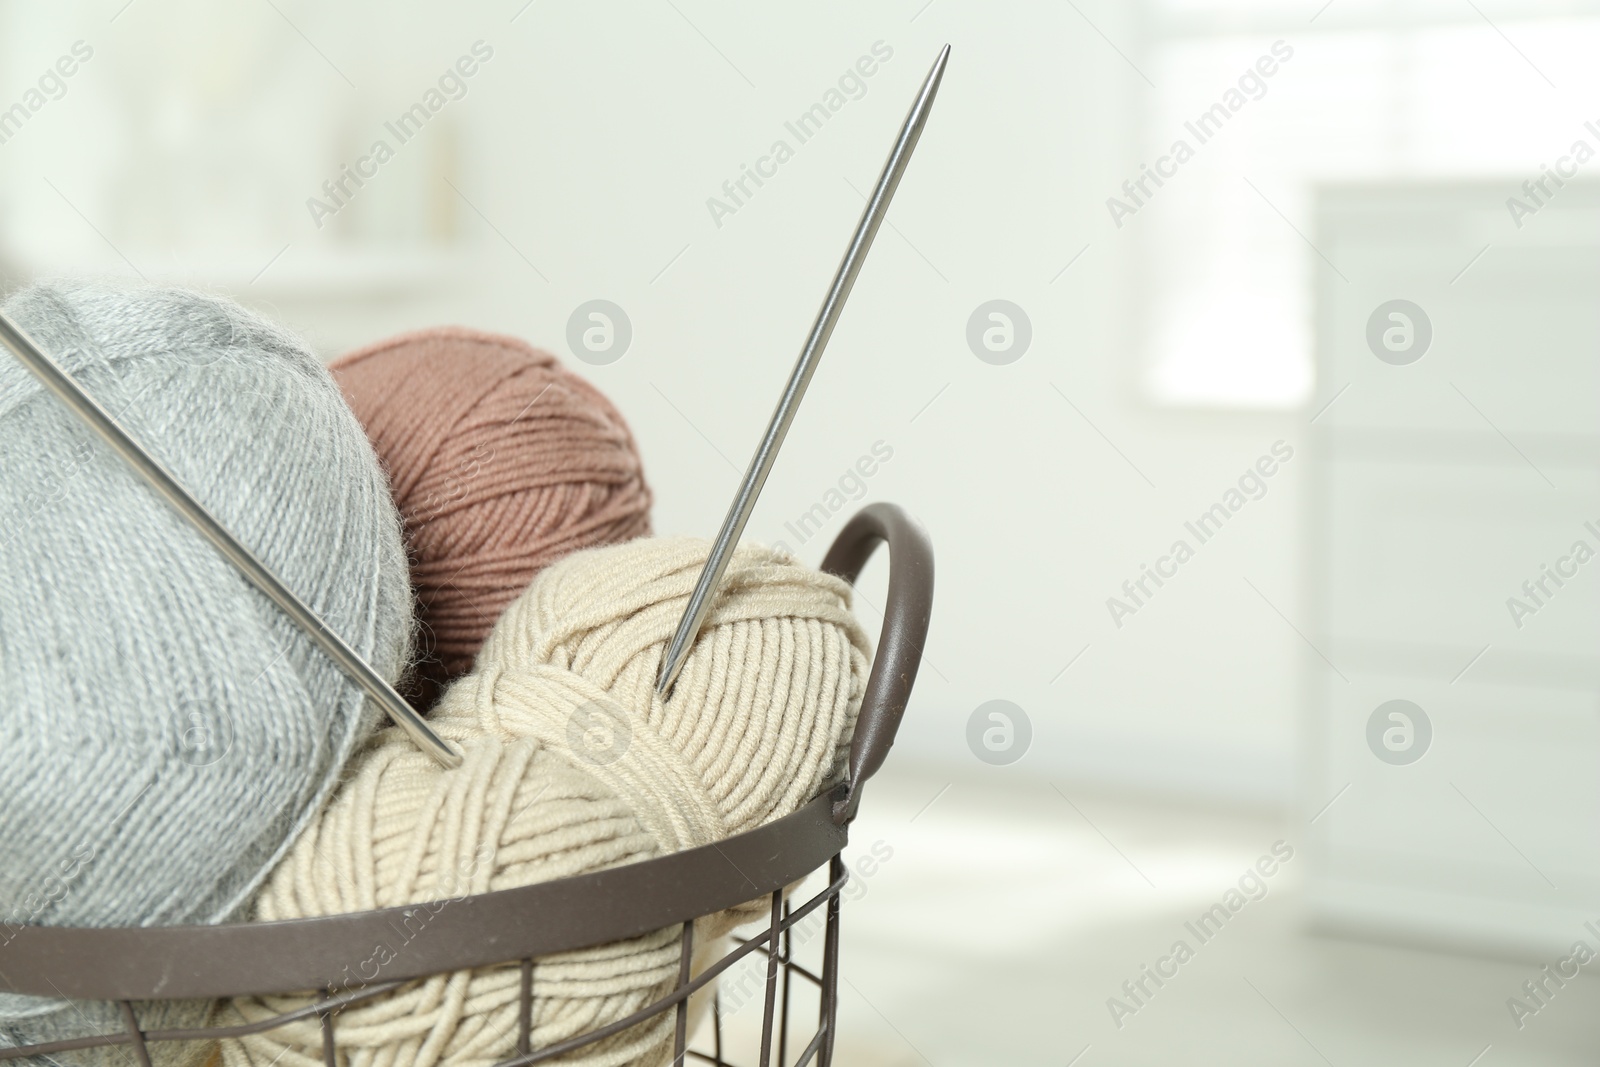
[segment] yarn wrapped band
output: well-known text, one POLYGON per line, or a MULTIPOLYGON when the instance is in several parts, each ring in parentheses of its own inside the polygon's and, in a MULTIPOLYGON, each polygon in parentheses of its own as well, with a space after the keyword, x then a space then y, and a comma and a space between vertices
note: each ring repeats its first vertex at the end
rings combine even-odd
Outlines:
MULTIPOLYGON (((376 719, 360 691, 311 641, 12 358, 0 358, 0 771, 0 970, 11 925, 126 926, 212 923, 241 918, 257 888, 327 796, 348 756, 376 719)), ((406 564, 397 516, 372 449, 321 362, 294 336, 224 300, 187 291, 67 284, 26 290, 7 301, 6 310, 230 529, 388 679, 399 675, 410 627, 406 564)), ((32 1044, 121 1028, 117 1007, 0 994, 0 1045, 32 1044)), ((210 1004, 179 1002, 147 1005, 141 1022, 149 1029, 197 1026, 210 1004)), ((58 1063, 121 1063, 126 1052, 104 1048, 60 1055, 58 1063)), ((168 1044, 151 1049, 165 1063, 196 1050, 168 1044)))
MULTIPOLYGON (((471 674, 452 685, 432 714, 432 724, 466 756, 460 769, 443 770, 392 729, 365 755, 327 811, 301 838, 260 897, 257 919, 276 920, 435 901, 569 876, 702 845, 790 814, 819 792, 843 764, 865 682, 869 643, 850 610, 850 588, 837 578, 807 569, 777 550, 745 546, 736 553, 716 605, 668 702, 653 692, 658 661, 709 552, 705 540, 664 538, 581 552, 546 569, 498 621, 471 674)), ((340 1013, 337 1040, 348 1067, 486 1066, 515 1053, 520 973, 515 963, 418 981, 340 1013)), ((541 1047, 587 1032, 642 1008, 671 990, 679 965, 679 930, 672 928, 620 943, 539 959, 534 970, 533 1045, 541 1047)), ((321 1032, 314 1019, 222 1044, 227 1067, 314 1067, 321 1062, 321 1032)), ((588 1047, 564 1063, 662 1065, 670 1055, 671 1012, 588 1047)), ((257 1020, 307 1003, 305 997, 238 998, 222 1022, 257 1020)), ((698 921, 695 944, 703 945, 765 909, 766 901, 698 921)), ((359 960, 351 983, 370 981, 376 970, 359 960)), ((400 937, 376 956, 405 951, 400 937)))
POLYGON ((635 443, 621 415, 599 391, 547 354, 515 338, 458 327, 441 327, 398 336, 347 355, 331 369, 387 468, 405 525, 421 626, 422 653, 407 693, 419 707, 429 707, 446 682, 465 673, 496 619, 542 568, 575 550, 648 536, 651 498, 635 443))

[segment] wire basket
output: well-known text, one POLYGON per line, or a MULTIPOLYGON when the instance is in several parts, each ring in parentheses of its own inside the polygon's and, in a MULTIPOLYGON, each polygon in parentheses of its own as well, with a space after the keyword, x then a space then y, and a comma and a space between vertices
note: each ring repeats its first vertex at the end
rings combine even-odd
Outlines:
POLYGON ((713 1003, 710 1051, 688 1049, 689 998, 743 959, 764 955, 766 978, 758 1062, 763 1067, 832 1063, 837 1027, 840 910, 848 873, 841 856, 865 781, 879 769, 891 747, 916 676, 932 609, 933 553, 925 532, 898 507, 880 502, 864 508, 843 528, 821 567, 853 583, 880 542, 890 546, 890 574, 884 621, 841 782, 793 814, 715 844, 589 874, 440 902, 272 923, 130 928, 20 927, 0 949, 0 992, 116 1003, 125 1027, 121 1031, 0 1050, 0 1061, 118 1045, 130 1050, 139 1067, 150 1067, 149 1045, 242 1037, 312 1018, 319 1019, 325 1067, 339 1067, 337 1015, 348 1006, 383 995, 413 980, 476 968, 521 963, 517 1054, 496 1067, 521 1067, 553 1060, 663 1014, 675 1011, 674 1065, 692 1060, 725 1067, 722 1013, 713 1003), (541 956, 608 944, 682 924, 680 967, 672 992, 629 1016, 556 1044, 533 1049, 533 977, 541 956), (134 1003, 299 993, 316 990, 318 998, 303 1008, 244 1025, 183 1030, 142 1030, 134 1003), (696 975, 692 974, 694 920, 765 897, 771 900, 767 924, 696 975), (398 954, 353 985, 348 965, 424 912, 428 915, 398 954), (827 917, 820 972, 798 962, 794 929, 820 910, 827 917), (796 982, 815 987, 819 1005, 815 1025, 804 1032, 791 1011, 796 982), (826 885, 800 904, 785 899, 785 889, 826 866, 826 885))

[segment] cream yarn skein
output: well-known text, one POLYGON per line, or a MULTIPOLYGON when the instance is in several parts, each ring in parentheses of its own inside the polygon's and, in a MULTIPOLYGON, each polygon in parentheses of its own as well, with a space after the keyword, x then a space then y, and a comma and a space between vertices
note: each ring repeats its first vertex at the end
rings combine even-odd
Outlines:
MULTIPOLYGON (((258 903, 257 919, 268 921, 420 903, 565 877, 703 845, 791 813, 817 794, 842 765, 865 684, 869 642, 850 610, 850 586, 771 549, 747 546, 736 552, 717 603, 668 702, 653 692, 660 657, 709 552, 703 539, 656 539, 580 552, 547 568, 497 622, 471 673, 451 686, 431 716, 431 724, 465 753, 462 767, 444 771, 394 729, 358 761, 341 792, 275 873, 258 903)), ((340 1013, 336 1033, 347 1067, 486 1066, 515 1054, 519 969, 515 963, 416 981, 340 1013)), ((543 1047, 618 1020, 669 992, 678 971, 679 929, 674 926, 630 941, 540 959, 535 968, 533 1047, 543 1047)), ((319 1067, 322 1033, 314 1019, 222 1044, 227 1067, 319 1067)), ((563 1059, 590 1067, 667 1062, 674 1019, 668 1012, 563 1059)), ((220 1021, 256 1020, 308 1003, 304 996, 236 999, 220 1021)), ((696 944, 721 936, 753 913, 738 909, 697 922, 696 944)))

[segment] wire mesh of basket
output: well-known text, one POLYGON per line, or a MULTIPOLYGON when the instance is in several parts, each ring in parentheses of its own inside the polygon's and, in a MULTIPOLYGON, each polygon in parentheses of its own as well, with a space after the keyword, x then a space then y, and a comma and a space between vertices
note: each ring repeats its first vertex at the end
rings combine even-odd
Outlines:
POLYGON ((691 997, 747 958, 765 962, 758 1064, 832 1064, 837 1028, 841 895, 849 876, 841 855, 866 782, 881 766, 893 741, 917 674, 933 603, 933 557, 926 533, 897 506, 880 502, 863 508, 840 532, 821 567, 853 583, 879 544, 889 545, 890 570, 884 620, 842 780, 789 816, 714 844, 557 881, 376 911, 268 923, 130 928, 0 927, 0 992, 115 1003, 121 1012, 122 1030, 0 1050, 0 1061, 119 1046, 149 1067, 151 1045, 242 1037, 313 1019, 319 1023, 325 1067, 340 1067, 339 1012, 431 976, 491 966, 520 967, 516 1054, 495 1067, 516 1067, 554 1061, 670 1012, 674 1014, 673 1060, 735 1066, 726 1055, 721 1006, 712 1002, 709 1050, 688 1048, 691 997), (557 1043, 533 1048, 534 978, 541 957, 620 941, 681 925, 678 977, 671 992, 626 1017, 557 1043), (317 995, 304 1007, 245 1024, 180 1030, 142 1029, 137 1005, 142 1002, 306 993, 317 995), (767 923, 694 974, 694 920, 766 898, 767 923), (796 932, 820 913, 825 921, 820 969, 798 959, 796 932), (824 888, 798 903, 785 890, 825 867, 824 888), (815 989, 815 1023, 801 1022, 794 1007, 796 988, 815 989), (373 967, 372 945, 394 938, 403 931, 403 945, 373 967))

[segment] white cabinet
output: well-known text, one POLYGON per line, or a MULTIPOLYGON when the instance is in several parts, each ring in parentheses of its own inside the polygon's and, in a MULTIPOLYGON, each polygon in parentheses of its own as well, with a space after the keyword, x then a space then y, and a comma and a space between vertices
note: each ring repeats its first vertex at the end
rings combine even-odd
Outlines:
MULTIPOLYGON (((1504 205, 1518 181, 1496 183, 1330 189, 1322 194, 1314 243, 1327 262, 1317 280, 1318 400, 1313 405, 1315 488, 1309 526, 1315 654, 1307 652, 1309 727, 1310 904, 1313 921, 1324 928, 1544 956, 1584 935, 1584 921, 1600 922, 1600 188, 1570 184, 1518 231, 1504 205), (1411 763, 1386 762, 1368 741, 1368 720, 1382 703, 1413 701, 1432 725, 1426 753, 1411 763), (1375 352, 1367 336, 1374 311, 1396 299, 1421 307, 1433 337, 1420 359, 1375 352)), ((1415 314, 1379 325, 1421 332, 1415 314)))

